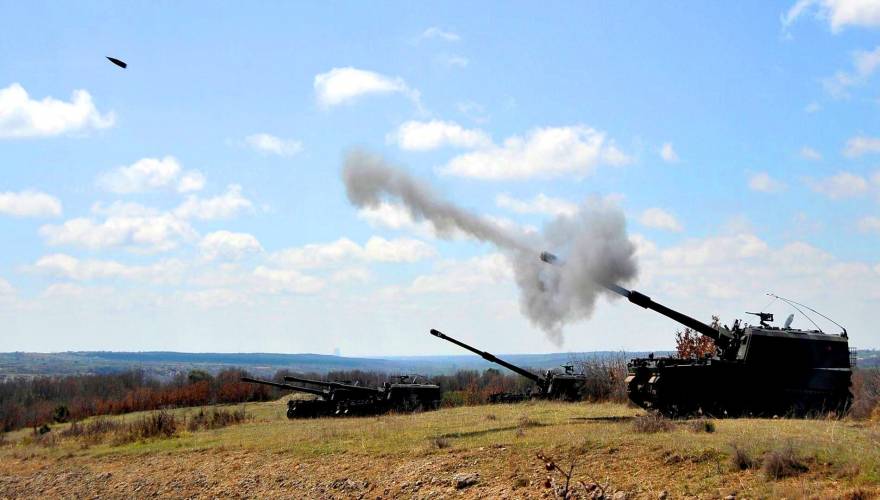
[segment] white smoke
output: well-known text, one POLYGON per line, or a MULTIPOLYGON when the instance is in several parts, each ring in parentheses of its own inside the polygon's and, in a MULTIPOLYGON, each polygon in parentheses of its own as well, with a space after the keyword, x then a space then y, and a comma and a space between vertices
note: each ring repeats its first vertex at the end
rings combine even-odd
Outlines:
POLYGON ((574 215, 561 215, 546 225, 540 235, 503 228, 489 219, 467 211, 441 198, 428 186, 401 170, 388 165, 381 157, 363 152, 352 152, 346 159, 342 174, 349 200, 359 208, 377 208, 383 201, 395 200, 403 204, 415 221, 427 220, 440 237, 450 237, 458 230, 479 240, 493 243, 510 258, 520 294, 522 312, 558 345, 562 343, 562 329, 567 323, 591 317, 598 294, 607 291, 602 284, 627 283, 636 277, 635 247, 627 237, 625 219, 621 210, 611 202, 595 198, 586 201, 574 215), (547 249, 563 258, 560 265, 550 265, 540 260, 539 253, 547 249))

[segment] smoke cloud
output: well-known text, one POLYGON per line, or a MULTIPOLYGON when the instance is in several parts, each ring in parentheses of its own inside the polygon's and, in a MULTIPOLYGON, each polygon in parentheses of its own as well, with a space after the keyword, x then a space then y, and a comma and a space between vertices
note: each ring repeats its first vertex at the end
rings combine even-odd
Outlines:
POLYGON ((397 201, 407 209, 414 220, 429 222, 440 237, 450 238, 459 231, 479 240, 492 243, 510 258, 519 291, 522 312, 556 344, 561 345, 563 339, 562 332, 566 324, 591 317, 598 295, 607 292, 603 283, 627 283, 636 277, 635 247, 627 236, 625 217, 620 209, 611 202, 597 198, 588 199, 575 214, 560 216, 545 226, 540 234, 531 234, 511 228, 503 228, 494 222, 457 206, 437 195, 428 185, 389 165, 380 156, 359 151, 350 153, 346 159, 342 174, 350 203, 361 208, 375 208, 385 201, 397 201), (539 260, 539 253, 548 249, 563 259, 559 265, 549 265, 539 260))

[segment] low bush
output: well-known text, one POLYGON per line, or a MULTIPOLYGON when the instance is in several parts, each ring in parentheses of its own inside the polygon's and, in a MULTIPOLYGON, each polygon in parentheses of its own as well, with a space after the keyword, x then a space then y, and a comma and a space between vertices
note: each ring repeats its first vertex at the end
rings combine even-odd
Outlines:
POLYGON ((715 432, 715 423, 707 419, 697 419, 695 420, 691 420, 687 422, 686 427, 691 431, 700 433, 703 432, 707 433, 711 433, 715 432))
POLYGON ((448 438, 439 437, 435 437, 430 440, 431 444, 434 448, 441 449, 445 449, 451 447, 451 443, 448 438))
POLYGON ((186 426, 188 431, 193 432, 202 429, 215 429, 245 422, 250 419, 250 415, 242 408, 231 410, 219 409, 215 408, 208 412, 201 408, 198 413, 188 418, 186 426))
POLYGON ((734 448, 731 457, 731 465, 734 470, 745 470, 755 468, 760 464, 755 460, 748 451, 735 444, 731 446, 734 448))
POLYGON ((142 417, 133 422, 122 425, 117 431, 115 436, 114 443, 118 445, 137 441, 141 441, 153 438, 169 438, 177 435, 178 425, 177 418, 171 413, 163 410, 142 417))
POLYGON ((648 413, 650 414, 637 416, 633 420, 633 428, 635 432, 644 433, 648 433, 667 432, 673 430, 673 425, 670 420, 657 413, 648 413))
POLYGON ((768 452, 764 455, 762 462, 762 468, 766 477, 775 480, 800 474, 807 471, 808 468, 798 456, 792 445, 789 445, 782 449, 768 452))

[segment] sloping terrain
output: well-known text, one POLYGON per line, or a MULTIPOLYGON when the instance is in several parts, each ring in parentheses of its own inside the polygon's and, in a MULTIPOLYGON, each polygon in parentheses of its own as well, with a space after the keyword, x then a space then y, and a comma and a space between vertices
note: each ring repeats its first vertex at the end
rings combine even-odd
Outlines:
MULTIPOLYGON (((175 436, 115 445, 110 438, 90 443, 78 438, 61 438, 62 424, 38 439, 25 430, 6 436, 7 444, 0 448, 0 497, 143 497, 156 495, 179 497, 389 498, 551 498, 554 490, 545 486, 549 476, 557 487, 564 482, 558 472, 548 471, 536 455, 542 451, 567 472, 574 461, 572 485, 587 484, 595 496, 602 486, 610 498, 747 497, 870 497, 880 491, 880 424, 830 420, 719 420, 703 425, 664 422, 658 429, 640 424, 641 411, 615 404, 532 403, 455 408, 414 415, 287 421, 284 400, 246 406, 253 418, 246 423, 213 430, 188 432, 182 427, 175 436), (772 479, 766 469, 774 451, 789 453, 798 463, 785 471, 792 476, 772 479), (740 469, 731 457, 745 454, 756 461, 753 468, 740 469)), ((190 409, 173 412, 179 420, 197 410, 190 409)), ((130 423, 139 415, 119 417, 130 423)))

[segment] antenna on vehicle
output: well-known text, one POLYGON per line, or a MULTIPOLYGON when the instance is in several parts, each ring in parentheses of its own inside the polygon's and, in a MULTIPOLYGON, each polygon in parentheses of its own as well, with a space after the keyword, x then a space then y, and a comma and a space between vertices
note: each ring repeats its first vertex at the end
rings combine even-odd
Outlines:
POLYGON ((792 300, 768 292, 767 295, 784 301, 793 307, 810 320, 820 332, 824 333, 821 328, 817 325, 813 319, 801 310, 798 306, 802 307, 817 314, 827 320, 831 322, 842 329, 842 335, 846 337, 847 333, 846 328, 827 316, 810 307, 792 300))

